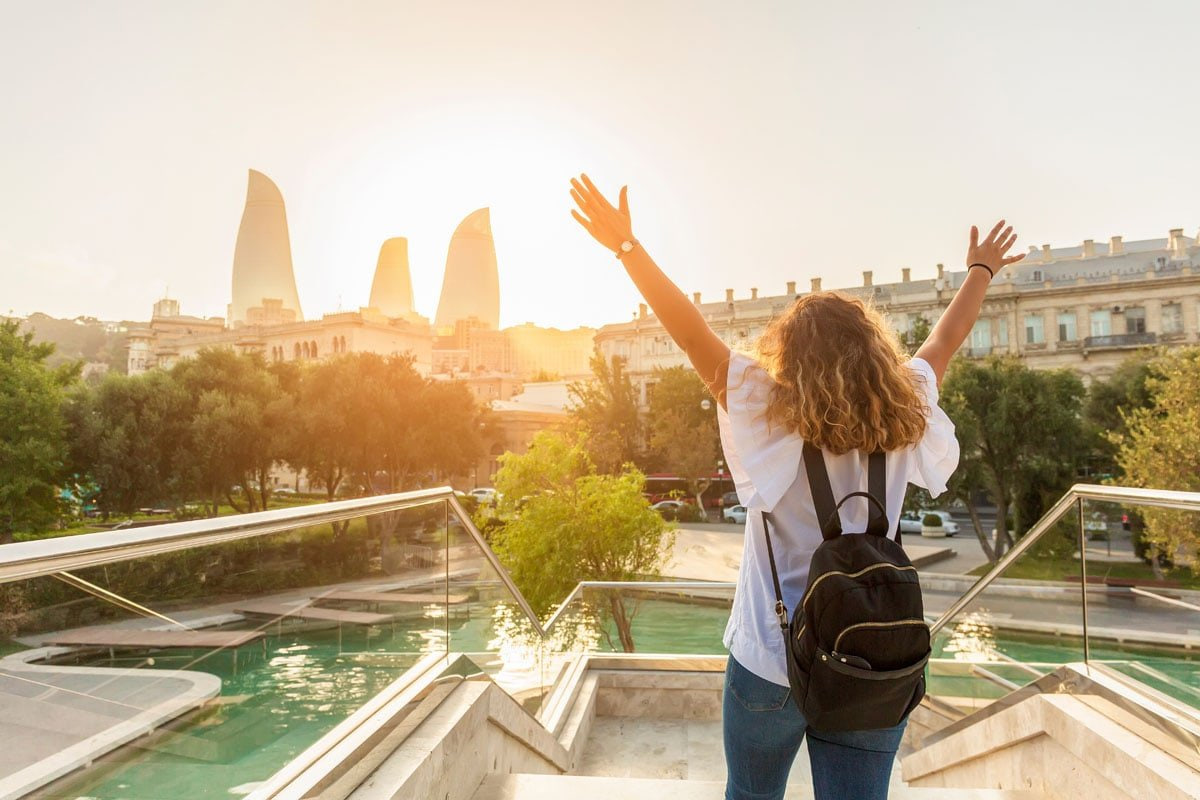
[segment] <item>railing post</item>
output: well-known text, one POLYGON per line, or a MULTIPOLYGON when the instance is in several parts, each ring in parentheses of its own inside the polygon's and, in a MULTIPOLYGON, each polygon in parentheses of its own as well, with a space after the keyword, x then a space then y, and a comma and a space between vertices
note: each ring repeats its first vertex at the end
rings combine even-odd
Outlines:
POLYGON ((1086 535, 1084 525, 1083 498, 1078 496, 1076 500, 1078 520, 1078 530, 1081 573, 1081 599, 1083 638, 1083 658, 1085 663, 1090 662, 1090 653, 1088 627, 1087 582, 1086 555, 1086 535))
POLYGON ((444 557, 445 569, 444 594, 445 598, 444 615, 445 646, 447 654, 449 653, 450 641, 449 587, 450 577, 450 529, 449 525, 450 513, 450 507, 449 500, 443 500, 444 518, 444 557))

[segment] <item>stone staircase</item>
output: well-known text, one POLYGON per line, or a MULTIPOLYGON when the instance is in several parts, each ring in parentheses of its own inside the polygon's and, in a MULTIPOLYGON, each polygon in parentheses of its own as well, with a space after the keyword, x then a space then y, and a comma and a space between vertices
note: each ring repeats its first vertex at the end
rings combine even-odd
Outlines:
MULTIPOLYGON (((629 800, 723 800, 725 785, 723 781, 706 781, 566 775, 512 774, 487 776, 471 800, 474 800, 629 800)), ((898 786, 891 789, 889 795, 890 800, 1042 800, 1043 795, 1034 792, 951 788, 919 788, 898 786)), ((786 800, 807 800, 813 796, 811 787, 791 783, 785 796, 786 800)))

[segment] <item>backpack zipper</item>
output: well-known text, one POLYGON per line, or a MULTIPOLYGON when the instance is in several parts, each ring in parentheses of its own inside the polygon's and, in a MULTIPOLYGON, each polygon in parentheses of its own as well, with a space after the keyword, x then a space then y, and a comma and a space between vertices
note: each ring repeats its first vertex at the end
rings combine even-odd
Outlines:
POLYGON ((822 574, 810 587, 802 599, 801 608, 805 608, 810 597, 822 581, 826 578, 835 575, 840 575, 850 578, 858 577, 872 570, 884 568, 890 568, 899 571, 911 571, 916 572, 916 567, 911 565, 906 567, 887 563, 877 563, 853 573, 848 573, 840 571, 832 571, 822 574))
POLYGON ((843 636, 850 631, 858 628, 875 627, 893 627, 903 625, 915 625, 928 626, 924 620, 910 619, 885 622, 881 621, 875 622, 867 622, 859 623, 849 626, 842 630, 836 638, 832 650, 837 651, 843 636))

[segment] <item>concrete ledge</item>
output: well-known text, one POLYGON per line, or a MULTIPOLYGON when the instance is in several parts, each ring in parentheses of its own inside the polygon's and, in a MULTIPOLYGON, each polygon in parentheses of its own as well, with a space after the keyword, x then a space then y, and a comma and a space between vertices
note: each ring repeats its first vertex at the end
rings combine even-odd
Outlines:
POLYGON ((1158 800, 1182 800, 1200 798, 1200 758, 1188 765, 1114 720, 1115 713, 1102 714, 1088 704, 1089 696, 1036 695, 926 746, 901 761, 904 779, 914 786, 980 786, 1037 791, 1054 798, 1086 797, 1092 800, 1114 800, 1132 797, 1152 797, 1158 800))
MULTIPOLYGON (((632 800, 636 798, 659 800, 721 800, 724 796, 725 782, 707 781, 577 776, 519 775, 490 775, 481 785, 473 800, 584 800, 632 800)), ((909 787, 894 787, 888 791, 890 800, 1038 800, 1044 796, 1033 792, 960 789, 916 789, 909 787)), ((785 795, 786 800, 810 800, 813 796, 811 786, 790 785, 785 795)))
POLYGON ((649 717, 669 719, 720 720, 724 672, 677 672, 646 670, 615 670, 593 669, 597 677, 599 690, 596 702, 596 716, 649 717))
POLYGON ((0 740, 6 744, 0 760, 5 774, 0 780, 0 800, 13 800, 87 765, 99 757, 200 706, 221 693, 221 679, 206 673, 181 670, 135 670, 108 668, 59 666, 28 663, 70 650, 66 648, 41 648, 17 653, 0 660, 0 686, 6 680, 14 682, 14 688, 32 681, 64 688, 43 690, 35 697, 14 694, 0 702, 0 740), (29 763, 22 765, 19 750, 21 741, 36 746, 46 743, 28 739, 33 734, 39 740, 58 739, 57 751, 44 757, 31 749, 29 763), (93 682, 94 692, 86 685, 93 682))

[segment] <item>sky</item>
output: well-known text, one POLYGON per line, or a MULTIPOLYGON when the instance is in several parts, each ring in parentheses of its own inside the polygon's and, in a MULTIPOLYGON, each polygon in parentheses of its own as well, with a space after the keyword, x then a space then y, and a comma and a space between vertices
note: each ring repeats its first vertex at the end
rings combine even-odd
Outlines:
POLYGON ((390 236, 408 236, 417 311, 434 317, 450 234, 473 209, 490 206, 500 274, 502 326, 531 322, 564 328, 627 320, 640 299, 617 261, 571 220, 568 180, 583 170, 611 194, 627 183, 635 234, 684 292, 782 294, 786 281, 821 277, 825 288, 858 285, 869 268, 877 283, 898 280, 902 266, 929 278, 938 262, 961 268, 969 226, 1009 218, 1025 246, 1165 237, 1169 228, 1200 229, 1197 77, 1193 41, 1200 26, 1200 4, 1192 2, 804 2, 613 0, 603 2, 251 2, 31 2, 0 0, 0 312, 145 320, 159 297, 178 298, 186 315, 223 315, 230 299, 233 250, 250 168, 270 175, 285 197, 298 290, 306 318, 366 304, 379 245, 390 236))

